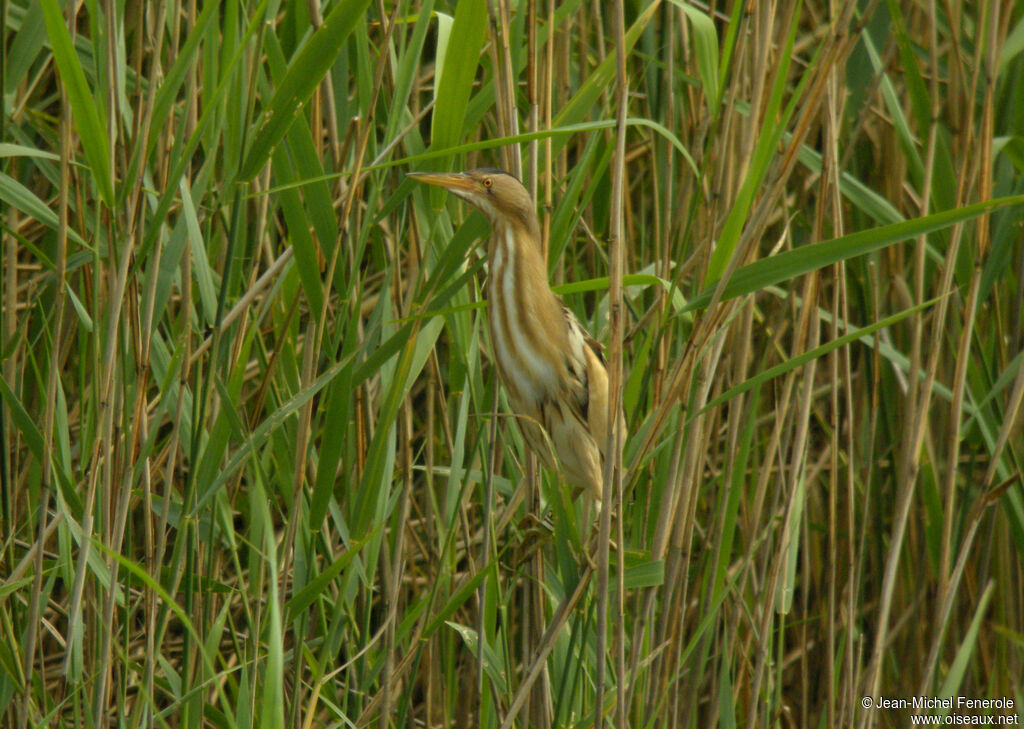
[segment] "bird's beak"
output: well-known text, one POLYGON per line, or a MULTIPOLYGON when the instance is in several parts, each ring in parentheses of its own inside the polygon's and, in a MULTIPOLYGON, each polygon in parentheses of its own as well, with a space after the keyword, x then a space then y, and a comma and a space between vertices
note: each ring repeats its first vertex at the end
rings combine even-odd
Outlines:
POLYGON ((460 192, 470 192, 476 189, 476 182, 470 177, 463 173, 439 173, 409 172, 406 176, 416 180, 428 184, 442 187, 457 193, 460 192))

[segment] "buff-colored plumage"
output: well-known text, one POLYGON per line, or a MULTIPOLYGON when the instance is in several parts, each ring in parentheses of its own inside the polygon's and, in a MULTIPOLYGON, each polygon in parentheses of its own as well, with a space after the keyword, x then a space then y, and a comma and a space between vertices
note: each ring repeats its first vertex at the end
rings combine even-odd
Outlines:
POLYGON ((608 378, 600 347, 549 286, 546 266, 542 257, 540 228, 531 195, 515 177, 499 170, 482 169, 456 174, 409 173, 416 180, 444 187, 479 208, 490 220, 488 299, 488 315, 493 358, 524 437, 548 468, 556 468, 550 453, 554 450, 567 481, 576 488, 584 490, 599 502, 602 488, 602 469, 608 434, 608 378))

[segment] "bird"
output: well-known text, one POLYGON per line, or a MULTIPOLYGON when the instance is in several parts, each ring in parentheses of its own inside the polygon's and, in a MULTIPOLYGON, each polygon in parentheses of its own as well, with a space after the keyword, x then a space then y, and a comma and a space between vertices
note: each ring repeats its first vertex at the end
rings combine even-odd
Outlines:
MULTIPOLYGON (((491 230, 487 246, 488 272, 486 292, 492 358, 517 423, 528 444, 548 469, 555 470, 552 448, 565 478, 575 494, 586 492, 600 510, 609 421, 609 397, 608 374, 602 348, 550 286, 543 252, 541 230, 533 199, 519 179, 502 169, 480 168, 458 173, 409 172, 408 177, 426 184, 442 187, 479 209, 489 221, 491 230)), ((621 407, 617 413, 623 440, 626 432, 621 407)))

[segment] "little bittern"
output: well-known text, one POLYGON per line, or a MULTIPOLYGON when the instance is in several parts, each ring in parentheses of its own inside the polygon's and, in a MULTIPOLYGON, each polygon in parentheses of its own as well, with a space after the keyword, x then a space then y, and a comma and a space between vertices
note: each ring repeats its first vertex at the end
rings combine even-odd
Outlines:
POLYGON ((410 178, 445 188, 480 209, 490 221, 491 233, 488 245, 488 315, 493 359, 520 428, 532 449, 549 468, 554 468, 551 450, 539 427, 545 429, 569 484, 588 493, 600 504, 602 489, 602 468, 608 433, 608 377, 600 347, 549 286, 539 223, 533 200, 518 179, 504 171, 487 168, 460 173, 409 173, 410 178))

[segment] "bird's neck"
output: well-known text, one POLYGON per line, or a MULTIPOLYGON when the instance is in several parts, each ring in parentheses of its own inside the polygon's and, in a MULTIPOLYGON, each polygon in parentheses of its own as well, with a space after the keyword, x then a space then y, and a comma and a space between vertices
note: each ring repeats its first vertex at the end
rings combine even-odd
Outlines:
POLYGON ((546 263, 542 254, 539 226, 534 220, 529 229, 503 221, 492 221, 492 232, 488 248, 488 256, 492 281, 503 279, 506 272, 510 273, 517 282, 516 288, 521 296, 541 295, 545 298, 551 294, 548 279, 546 263))
POLYGON ((514 401, 527 408, 537 407, 556 392, 564 378, 567 343, 567 327, 560 300, 550 289, 539 237, 531 235, 516 224, 499 224, 493 226, 489 246, 488 315, 494 354, 500 374, 514 401))

